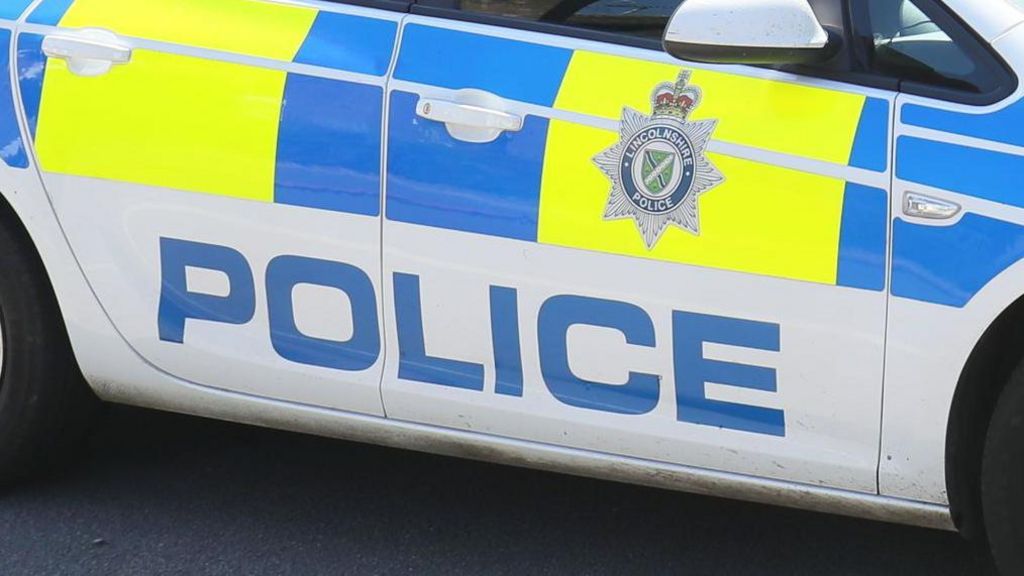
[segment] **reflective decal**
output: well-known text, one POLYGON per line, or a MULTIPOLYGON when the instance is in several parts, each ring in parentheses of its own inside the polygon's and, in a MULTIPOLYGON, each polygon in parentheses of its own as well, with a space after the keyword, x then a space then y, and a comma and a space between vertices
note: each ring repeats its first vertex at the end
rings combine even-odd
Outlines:
POLYGON ((572 54, 571 50, 500 38, 414 24, 403 29, 401 50, 395 72, 396 79, 454 89, 471 88, 487 91, 505 98, 550 107, 554 102, 572 54))
POLYGON ((900 119, 904 124, 955 134, 1019 146, 1024 146, 1024 135, 1020 128, 1024 123, 1024 100, 1019 100, 996 111, 985 113, 953 111, 918 105, 906 105, 901 108, 900 119))
MULTIPOLYGON (((885 125, 874 128, 875 134, 888 131, 888 106, 883 102, 871 105, 868 115, 864 115, 867 98, 860 94, 703 69, 693 69, 690 82, 701 87, 704 96, 700 106, 692 113, 691 120, 714 119, 718 121, 714 136, 715 140, 844 165, 849 165, 862 118, 871 125, 882 121, 885 125)), ((649 106, 650 88, 662 82, 675 80, 680 71, 680 66, 578 50, 573 55, 555 104, 555 108, 616 120, 620 117, 624 106, 643 111, 649 106)), ((885 150, 885 139, 874 135, 865 127, 864 146, 885 150)))
POLYGON ((849 165, 855 167, 879 172, 883 172, 887 169, 889 161, 889 141, 890 107, 887 101, 876 98, 867 98, 861 113, 850 156, 849 165))
POLYGON ((893 233, 892 295, 949 306, 963 307, 989 282, 1004 270, 1024 258, 1024 226, 975 214, 967 213, 956 224, 946 227, 913 224, 900 219, 895 219, 893 233))
POLYGON ((380 213, 380 162, 383 92, 380 87, 291 74, 287 78, 276 151, 276 169, 274 173, 274 201, 279 203, 374 216, 380 213))
POLYGON ((32 0, 5 0, 0 6, 0 19, 9 20, 17 20, 24 12, 32 2, 32 0))
POLYGON ((317 16, 312 28, 295 58, 294 62, 378 76, 386 75, 390 63, 397 31, 397 22, 329 12, 320 12, 317 16))
POLYGON ((471 88, 489 91, 505 98, 618 122, 625 108, 650 110, 651 88, 690 73, 689 86, 700 86, 703 98, 686 119, 695 122, 716 120, 713 141, 750 147, 750 156, 744 158, 709 152, 708 162, 727 178, 703 196, 683 194, 685 170, 677 173, 671 156, 686 156, 686 147, 656 146, 628 181, 664 180, 674 194, 659 196, 666 188, 660 183, 645 194, 613 195, 614 206, 609 206, 609 181, 595 162, 607 150, 622 136, 579 120, 527 116, 523 132, 504 134, 491 145, 464 144, 450 137, 442 125, 422 121, 415 116, 416 95, 394 92, 389 127, 387 219, 579 249, 798 280, 880 291, 885 286, 884 241, 888 223, 873 194, 843 178, 755 160, 758 150, 879 172, 888 170, 891 107, 887 101, 858 93, 710 70, 680 70, 678 65, 579 50, 569 51, 534 43, 415 24, 404 31, 396 74, 398 79, 452 89, 471 88), (635 195, 649 210, 670 212, 669 200, 680 199, 682 228, 665 225, 666 214, 654 217, 627 202, 635 195), (627 216, 627 221, 606 221, 607 216, 627 216), (469 64, 455 67, 444 64, 455 59, 469 64), (531 188, 540 174, 539 195, 531 188))
POLYGON ((724 182, 700 199, 701 233, 699 237, 675 227, 666 229, 656 246, 649 250, 632 221, 607 221, 604 217, 608 201, 608 180, 589 160, 615 142, 615 133, 555 120, 549 130, 539 218, 539 242, 546 244, 828 284, 836 284, 845 181, 713 153, 708 158, 727 177, 724 182))
POLYGON ((46 0, 31 15, 29 22, 72 28, 99 27, 127 37, 133 37, 286 61, 291 61, 299 50, 312 27, 318 11, 307 7, 257 0, 106 0, 46 0))
POLYGON ((86 78, 73 75, 63 60, 49 60, 43 84, 36 137, 37 155, 42 171, 111 180, 267 202, 273 201, 277 139, 286 74, 282 71, 146 50, 135 50, 131 65, 117 67, 104 77, 86 78))
POLYGON ((530 241, 537 240, 537 214, 548 123, 546 119, 529 116, 520 132, 505 132, 493 142, 484 144, 462 142, 449 137, 444 124, 419 120, 415 113, 416 95, 394 91, 391 96, 387 169, 387 216, 390 220, 530 241))
POLYGON ((897 141, 897 176, 902 179, 1014 206, 1024 207, 1024 192, 1021 188, 1020 174, 1024 171, 1024 156, 905 136, 901 136, 897 141))
POLYGON ((836 285, 879 291, 885 288, 889 204, 888 193, 884 190, 851 183, 846 184, 843 199, 842 221, 839 244, 837 279, 836 285))
POLYGON ((17 115, 13 89, 11 84, 10 47, 12 39, 12 33, 5 29, 0 29, 0 158, 7 166, 15 168, 27 168, 30 164, 17 115))
POLYGON ((33 24, 49 25, 54 26, 58 25, 61 20, 75 0, 43 0, 30 15, 26 22, 33 24))

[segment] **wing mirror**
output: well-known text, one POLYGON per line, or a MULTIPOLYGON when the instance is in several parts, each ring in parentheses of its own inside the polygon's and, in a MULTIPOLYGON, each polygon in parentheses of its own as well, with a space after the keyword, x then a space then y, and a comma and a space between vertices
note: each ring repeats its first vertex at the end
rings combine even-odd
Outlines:
POLYGON ((734 64, 804 64, 828 60, 838 52, 840 41, 838 35, 830 34, 819 22, 807 0, 683 0, 670 19, 664 34, 663 45, 668 53, 679 59, 700 62, 734 64))

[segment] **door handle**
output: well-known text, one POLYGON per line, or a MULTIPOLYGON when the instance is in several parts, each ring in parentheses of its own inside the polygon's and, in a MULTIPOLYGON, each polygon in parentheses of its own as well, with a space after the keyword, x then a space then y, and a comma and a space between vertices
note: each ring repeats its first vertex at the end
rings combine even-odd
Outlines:
POLYGON ((952 218, 961 212, 961 205, 956 203, 913 192, 906 192, 904 196, 903 207, 904 214, 908 216, 926 219, 939 220, 943 220, 952 218))
POLYGON ((416 112, 419 117, 429 120, 444 123, 452 137, 466 142, 483 143, 492 142, 504 132, 516 132, 522 130, 524 120, 521 116, 468 102, 461 102, 424 98, 417 103, 416 112))
POLYGON ((77 31, 55 33, 44 38, 42 48, 47 57, 64 60, 67 62, 69 70, 74 74, 87 77, 103 75, 110 71, 114 65, 122 65, 130 63, 132 58, 132 48, 113 33, 104 30, 86 29, 77 31))

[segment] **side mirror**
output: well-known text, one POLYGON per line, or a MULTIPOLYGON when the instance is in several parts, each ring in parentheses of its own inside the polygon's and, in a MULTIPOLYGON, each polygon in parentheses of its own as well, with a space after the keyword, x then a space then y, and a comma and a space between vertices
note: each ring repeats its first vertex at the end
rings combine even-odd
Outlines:
POLYGON ((678 59, 700 62, 731 64, 801 64, 826 61, 838 52, 840 39, 823 28, 806 0, 683 0, 670 19, 666 29, 663 42, 665 50, 678 59))

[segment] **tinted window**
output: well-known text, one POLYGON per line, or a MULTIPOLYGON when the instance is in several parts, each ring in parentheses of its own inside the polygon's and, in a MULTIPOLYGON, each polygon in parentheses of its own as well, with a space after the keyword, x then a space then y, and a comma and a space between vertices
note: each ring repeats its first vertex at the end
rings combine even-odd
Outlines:
POLYGON ((871 38, 871 67, 874 72, 903 80, 980 94, 992 92, 999 88, 998 83, 1005 81, 1005 73, 994 59, 981 48, 976 39, 957 26, 943 28, 952 20, 932 3, 918 0, 868 0, 866 4, 871 38))
POLYGON ((577 27, 655 39, 660 38, 669 18, 681 0, 453 0, 449 7, 476 13, 577 27))
MULTIPOLYGON (((655 40, 660 40, 670 17, 684 0, 419 0, 419 4, 454 9, 493 16, 507 17, 545 23, 563 25, 655 40)), ((842 29, 842 0, 808 0, 823 24, 842 29)))

